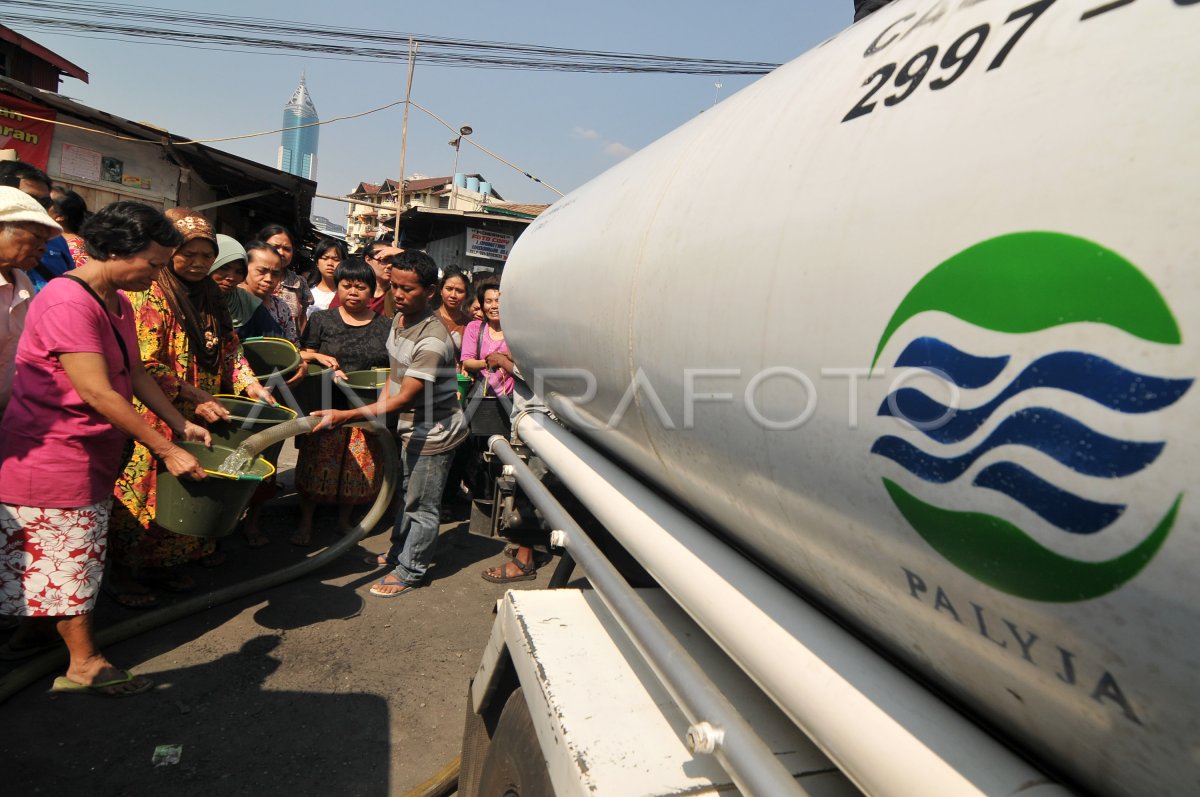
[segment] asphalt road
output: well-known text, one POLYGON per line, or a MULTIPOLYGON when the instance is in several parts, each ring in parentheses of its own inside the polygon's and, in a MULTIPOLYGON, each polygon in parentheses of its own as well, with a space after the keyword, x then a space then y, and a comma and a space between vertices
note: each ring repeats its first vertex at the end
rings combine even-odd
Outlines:
MULTIPOLYGON (((45 677, 0 706, 0 792, 10 795, 361 795, 372 797, 400 796, 438 770, 459 752, 468 678, 476 669, 492 623, 494 606, 507 587, 483 581, 478 573, 502 553, 503 541, 467 534, 466 518, 443 525, 429 585, 398 599, 371 597, 367 589, 383 572, 363 562, 363 553, 385 551, 390 524, 382 524, 355 553, 296 581, 186 618, 108 648, 109 659, 155 681, 154 691, 124 699, 48 693, 52 677, 45 677), (179 763, 155 766, 152 759, 159 745, 182 745, 179 763)), ((263 523, 273 541, 262 549, 249 549, 239 535, 223 540, 228 563, 216 569, 190 568, 203 590, 235 583, 300 560, 334 539, 334 509, 319 511, 314 536, 317 549, 297 549, 286 541, 299 516, 295 498, 286 488, 263 523)), ((137 615, 104 597, 96 610, 100 627, 137 615)), ((534 581, 515 584, 516 589, 545 587, 551 571, 548 567, 534 581)), ((284 486, 290 485, 290 444, 281 459, 284 486)), ((0 674, 18 666, 0 661, 0 674)))

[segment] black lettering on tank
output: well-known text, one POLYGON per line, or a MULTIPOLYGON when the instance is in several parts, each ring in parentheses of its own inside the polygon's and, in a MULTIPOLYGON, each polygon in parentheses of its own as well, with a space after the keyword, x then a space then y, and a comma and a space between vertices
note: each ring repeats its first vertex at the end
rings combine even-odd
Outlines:
POLYGON ((931 24, 935 22, 945 15, 946 10, 946 6, 945 2, 941 2, 935 7, 926 12, 901 38, 906 38, 913 32, 925 25, 931 24))
POLYGON ((1056 646, 1061 655, 1062 665, 1062 672, 1056 673, 1056 675, 1060 680, 1069 685, 1075 684, 1076 678, 1073 660, 1075 655, 1060 647, 1056 646))
POLYGON ((1003 620, 1020 647, 1022 656, 1027 661, 1036 665, 1029 652, 1033 645, 1039 638, 1038 634, 1030 631, 1028 637, 1023 639, 1017 626, 1008 620, 1003 620))
POLYGON ((918 593, 927 593, 927 586, 924 580, 918 575, 906 568, 901 567, 906 576, 910 595, 914 598, 920 600, 918 593))
POLYGON ((1128 719, 1139 725, 1143 724, 1136 715, 1113 676, 1106 670, 1099 680, 1096 687, 1090 696, 1099 703, 1103 703, 1105 699, 1111 700, 1117 704, 1128 719))
POLYGON ((1007 648, 1007 641, 994 638, 989 635, 987 626, 984 617, 984 611, 982 607, 972 602, 969 604, 973 607, 979 630, 981 636, 1002 648, 1007 648))
POLYGON ((872 43, 863 54, 864 59, 881 51, 894 41, 900 38, 902 34, 895 34, 885 42, 883 38, 897 26, 915 17, 915 13, 909 13, 886 27, 872 43))
POLYGON ((938 611, 947 610, 952 615, 956 622, 962 623, 958 613, 950 601, 943 589, 939 586, 936 591, 934 606, 938 611))

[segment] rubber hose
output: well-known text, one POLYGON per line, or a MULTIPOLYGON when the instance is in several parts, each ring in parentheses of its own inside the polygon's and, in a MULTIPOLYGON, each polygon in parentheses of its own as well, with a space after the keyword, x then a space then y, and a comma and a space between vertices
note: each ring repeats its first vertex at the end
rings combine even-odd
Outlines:
MULTIPOLYGON (((341 556, 357 544, 374 528, 388 508, 396 488, 399 463, 398 453, 391 433, 379 423, 365 422, 356 425, 368 432, 376 432, 383 449, 383 474, 380 492, 364 518, 346 535, 320 553, 275 572, 187 599, 163 608, 149 612, 100 631, 96 635, 98 646, 102 649, 142 633, 190 615, 254 593, 275 587, 316 570, 341 556)), ((0 704, 22 689, 65 665, 69 659, 65 647, 33 657, 28 663, 0 678, 0 704)), ((247 438, 238 448, 249 453, 257 453, 276 442, 300 434, 311 432, 320 418, 308 416, 281 424, 247 438)))
POLYGON ((402 795, 402 797, 445 797, 450 794, 457 788, 460 769, 461 757, 457 755, 438 772, 422 783, 402 795))

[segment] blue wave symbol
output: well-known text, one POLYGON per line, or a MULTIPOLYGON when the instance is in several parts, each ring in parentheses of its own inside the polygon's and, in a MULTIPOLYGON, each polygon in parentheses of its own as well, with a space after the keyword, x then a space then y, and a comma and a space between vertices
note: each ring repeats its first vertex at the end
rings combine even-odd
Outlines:
MULTIPOLYGON (((1137 373, 1123 368, 1101 357, 1079 352, 1057 352, 1040 358, 1026 368, 989 402, 974 409, 952 409, 913 388, 902 388, 890 394, 880 407, 878 415, 900 417, 910 422, 933 440, 946 444, 964 441, 981 427, 998 407, 1010 398, 1026 390, 1037 388, 1055 388, 1083 396, 1109 409, 1125 413, 1138 414, 1156 411, 1174 403, 1191 387, 1193 380, 1161 378, 1137 373)), ((941 349, 924 344, 919 351, 927 355, 922 362, 909 354, 918 342, 934 339, 919 339, 905 349, 896 365, 916 365, 947 374, 961 387, 968 387, 962 382, 964 358, 970 357, 939 341, 941 349)), ((984 372, 978 363, 985 358, 975 358, 970 375, 979 375, 984 372)))
POLYGON ((946 377, 960 388, 971 389, 982 387, 994 380, 1009 362, 1009 356, 983 357, 962 352, 950 344, 933 337, 921 337, 912 341, 897 358, 896 367, 920 367, 946 377))
MULTIPOLYGON (((1146 414, 1172 405, 1189 390, 1194 380, 1162 378, 1134 372, 1102 357, 1078 351, 1060 351, 1037 358, 983 406, 964 410, 947 407, 914 388, 900 388, 887 396, 877 415, 902 418, 917 427, 932 443, 946 445, 965 441, 983 427, 1004 402, 1024 391, 1037 388, 1052 388, 1078 395, 1117 413, 1146 414)), ((1157 459, 1166 445, 1162 442, 1127 441, 1101 434, 1062 412, 1044 407, 1020 408, 1002 420, 986 438, 967 453, 945 457, 924 450, 896 435, 883 435, 873 443, 872 452, 892 460, 925 482, 944 484, 957 480, 985 454, 999 446, 1020 445, 1039 451, 1081 475, 1109 479, 1122 478, 1141 471, 1157 459)), ((1093 534, 1113 524, 1126 510, 1126 505, 1089 500, 1062 489, 1015 462, 1001 461, 985 466, 975 477, 971 485, 1007 495, 1058 528, 1073 534, 1093 534)), ((962 389, 977 389, 993 384, 1011 360, 1008 356, 984 357, 967 353, 935 337, 915 338, 897 358, 896 366, 922 368, 962 389)))
POLYGON ((1019 410, 1008 417, 981 443, 969 452, 955 457, 943 458, 925 452, 897 436, 885 435, 874 442, 872 452, 891 459, 921 479, 935 483, 947 483, 959 477, 988 451, 1003 445, 1023 445, 1045 453, 1069 468, 1085 475, 1108 478, 1122 477, 1138 472, 1150 464, 1159 456, 1165 444, 1160 442, 1135 442, 1119 440, 1096 432, 1080 422, 1055 410, 1036 407, 1019 410))
POLYGON ((1101 530, 1117 520, 1126 509, 1125 505, 1101 503, 1082 498, 1059 488, 1019 465, 1009 462, 1000 462, 988 466, 979 472, 973 482, 975 486, 996 490, 1021 503, 1055 526, 1073 534, 1091 534, 1101 530))

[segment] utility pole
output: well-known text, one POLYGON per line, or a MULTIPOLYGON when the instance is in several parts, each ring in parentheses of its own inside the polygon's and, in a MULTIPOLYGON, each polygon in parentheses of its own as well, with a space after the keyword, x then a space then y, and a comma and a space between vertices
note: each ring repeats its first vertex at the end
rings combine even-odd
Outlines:
POLYGON ((409 42, 407 86, 403 120, 399 175, 396 202, 396 213, 394 231, 394 245, 399 246, 400 238, 401 215, 403 202, 405 183, 405 163, 407 130, 411 93, 417 48, 417 44, 410 36, 409 42))

